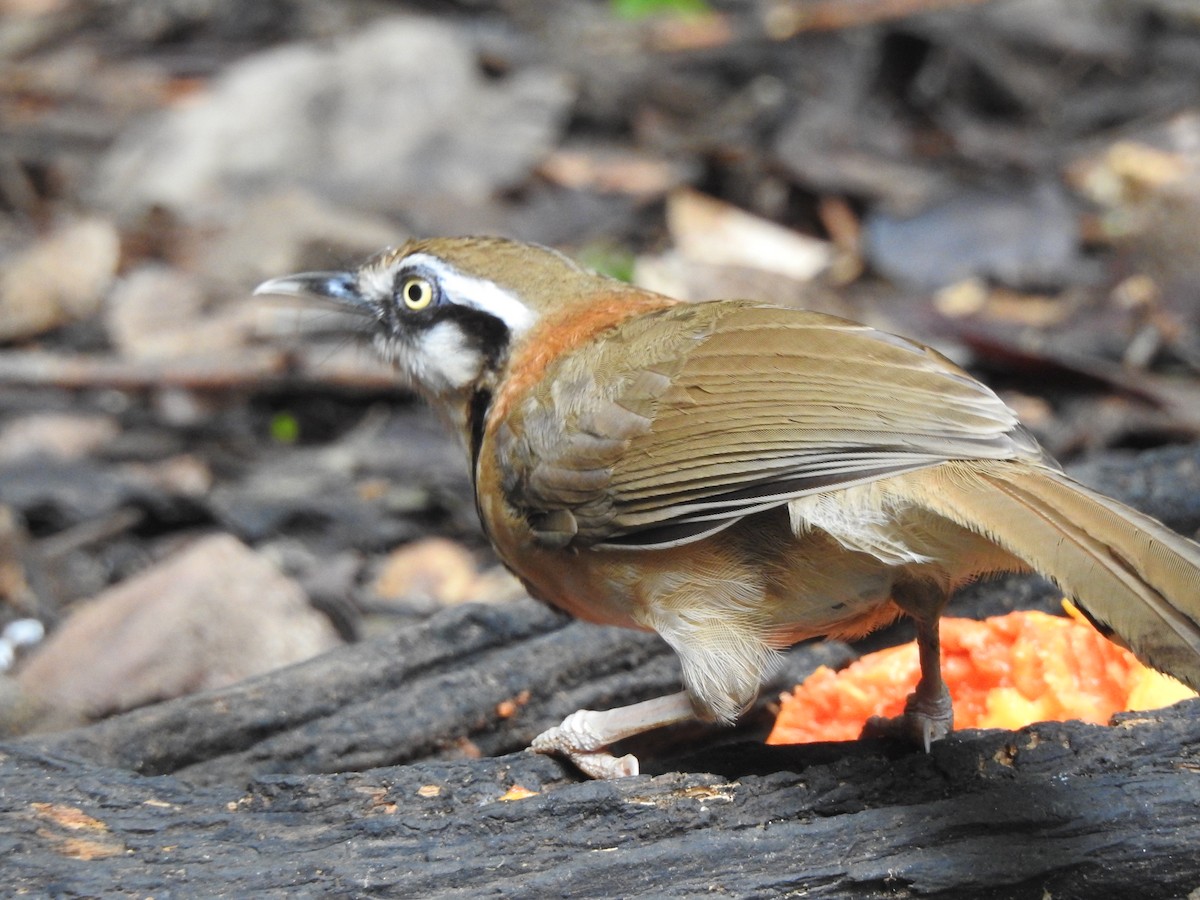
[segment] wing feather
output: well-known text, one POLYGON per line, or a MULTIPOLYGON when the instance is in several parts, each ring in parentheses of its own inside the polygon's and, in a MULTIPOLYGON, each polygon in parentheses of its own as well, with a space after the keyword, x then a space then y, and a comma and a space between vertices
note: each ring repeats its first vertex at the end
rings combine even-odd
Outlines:
POLYGON ((513 416, 517 426, 499 430, 500 464, 512 469, 504 485, 509 502, 535 519, 574 517, 576 545, 662 548, 700 539, 744 517, 814 492, 838 489, 954 459, 1042 458, 1042 451, 995 394, 934 351, 913 342, 832 316, 734 301, 674 306, 625 321, 619 340, 601 338, 558 361, 513 416))

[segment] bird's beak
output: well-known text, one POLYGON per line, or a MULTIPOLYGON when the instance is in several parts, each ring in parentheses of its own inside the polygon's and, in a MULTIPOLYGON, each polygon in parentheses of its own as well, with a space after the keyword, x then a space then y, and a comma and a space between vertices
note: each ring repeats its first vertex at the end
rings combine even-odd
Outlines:
POLYGON ((279 295, 330 301, 364 313, 371 312, 371 304, 363 298, 354 273, 330 271, 301 273, 270 279, 255 288, 253 295, 279 295))

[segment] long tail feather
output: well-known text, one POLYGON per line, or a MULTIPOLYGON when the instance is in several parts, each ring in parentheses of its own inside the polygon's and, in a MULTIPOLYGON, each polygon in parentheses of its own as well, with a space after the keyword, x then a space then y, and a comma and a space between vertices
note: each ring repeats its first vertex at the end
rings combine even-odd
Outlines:
POLYGON ((1095 492, 1053 469, 1003 462, 997 463, 947 464, 907 476, 922 485, 922 505, 990 539, 1060 585, 1098 626, 1130 648, 1140 659, 1200 690, 1200 545, 1181 536, 1154 519, 1095 492))

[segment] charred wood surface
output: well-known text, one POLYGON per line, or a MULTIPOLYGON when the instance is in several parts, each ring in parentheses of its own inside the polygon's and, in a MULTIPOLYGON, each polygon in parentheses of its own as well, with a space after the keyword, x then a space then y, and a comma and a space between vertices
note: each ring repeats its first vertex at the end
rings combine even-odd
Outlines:
MULTIPOLYGON (((449 609, 421 624, 219 691, 149 706, 76 730, 0 744, 0 850, 5 856, 5 891, 66 896, 287 893, 296 896, 690 896, 714 891, 726 895, 1008 897, 1187 896, 1200 882, 1200 700, 1160 712, 1123 715, 1114 727, 1049 722, 1015 732, 961 732, 936 745, 929 755, 882 741, 771 749, 759 743, 775 693, 821 663, 838 665, 854 652, 839 643, 802 646, 790 653, 786 669, 739 729, 679 728, 628 743, 649 774, 613 783, 587 782, 559 762, 520 751, 533 735, 576 708, 616 705, 678 689, 677 663, 656 637, 575 623, 531 601, 449 609)), ((1192 534, 1200 517, 1182 498, 1198 495, 1200 449, 1180 448, 1094 466, 1083 475, 1192 534)), ((954 611, 981 615, 1020 606, 1054 606, 1058 592, 1036 579, 1011 579, 966 591, 954 611)))
POLYGON ((556 761, 526 753, 485 760, 432 761, 344 774, 258 776, 243 784, 193 785, 173 776, 147 777, 22 745, 3 746, 0 764, 6 822, 3 837, 6 891, 63 896, 133 894, 140 896, 274 894, 368 896, 692 896, 715 891, 723 896, 986 897, 1183 897, 1200 881, 1200 704, 1193 702, 1165 712, 1124 717, 1116 727, 1048 723, 1017 732, 963 732, 937 745, 929 756, 873 742, 782 749, 740 744, 689 759, 683 771, 610 783, 581 782, 556 761), (507 800, 517 786, 536 795, 507 800))

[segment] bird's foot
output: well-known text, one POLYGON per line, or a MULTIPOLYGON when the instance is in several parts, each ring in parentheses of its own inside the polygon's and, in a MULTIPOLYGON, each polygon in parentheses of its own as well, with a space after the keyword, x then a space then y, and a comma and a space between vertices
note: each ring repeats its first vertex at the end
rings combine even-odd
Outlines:
POLYGON ((923 691, 919 688, 908 696, 904 713, 896 717, 871 717, 864 726, 860 737, 898 737, 919 745, 928 753, 932 742, 946 737, 953 729, 953 711, 949 691, 940 680, 937 689, 932 691, 923 691))
POLYGON ((535 752, 565 757, 585 774, 592 778, 604 780, 635 775, 639 774, 639 764, 636 756, 628 755, 618 758, 607 751, 607 747, 610 742, 601 731, 607 717, 606 713, 587 710, 580 710, 568 716, 560 725, 551 728, 534 738, 530 746, 535 752))

